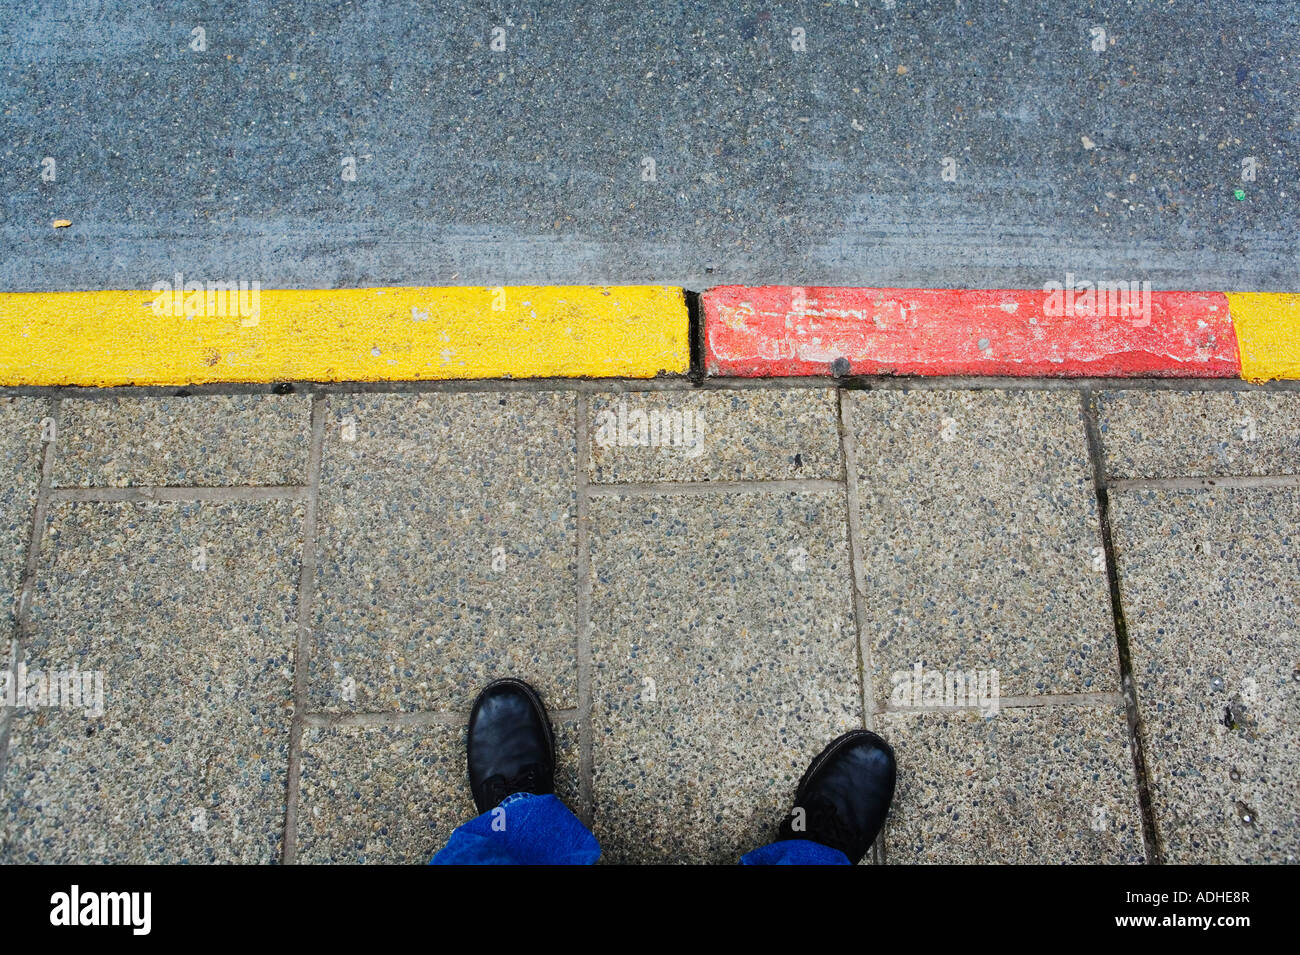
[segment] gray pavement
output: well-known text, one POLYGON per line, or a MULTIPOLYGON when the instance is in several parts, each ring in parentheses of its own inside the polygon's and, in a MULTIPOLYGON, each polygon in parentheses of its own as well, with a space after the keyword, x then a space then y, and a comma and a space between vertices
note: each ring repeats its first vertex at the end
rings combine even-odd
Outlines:
POLYGON ((62 694, 0 708, 0 861, 423 862, 472 811, 464 768, 464 717, 476 687, 495 675, 522 675, 542 688, 559 732, 559 792, 600 836, 606 861, 728 862, 771 836, 808 761, 833 735, 864 725, 889 737, 900 755, 900 794, 873 862, 1294 862, 1300 849, 1296 738, 1300 633, 1300 393, 1286 387, 1133 385, 1094 392, 1088 382, 873 382, 869 391, 804 384, 485 383, 376 394, 7 397, 0 406, 0 568, 9 592, 10 668, 24 665, 32 688, 53 674, 62 694))
POLYGON ((0 290, 147 288, 178 273, 206 281, 260 281, 263 287, 661 283, 699 289, 724 283, 1037 288, 1071 273, 1090 280, 1150 280, 1155 288, 1293 291, 1300 254, 1294 215, 1300 192, 1300 9, 1288 2, 1165 2, 850 0, 787 4, 527 2, 509 5, 436 2, 72 2, 35 4, 0 1, 0 290))

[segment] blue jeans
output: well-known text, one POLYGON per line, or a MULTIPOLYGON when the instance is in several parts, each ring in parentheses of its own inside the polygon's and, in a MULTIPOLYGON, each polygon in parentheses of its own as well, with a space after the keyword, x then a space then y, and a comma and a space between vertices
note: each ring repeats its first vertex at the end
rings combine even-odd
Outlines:
MULTIPOLYGON (((506 798, 496 808, 473 819, 453 832, 446 846, 432 858, 430 865, 486 864, 491 865, 591 865, 599 859, 601 852, 597 839, 555 795, 534 796, 526 793, 516 793, 506 798)), ((808 840, 783 840, 752 851, 740 859, 742 865, 848 865, 850 860, 843 852, 808 840)))

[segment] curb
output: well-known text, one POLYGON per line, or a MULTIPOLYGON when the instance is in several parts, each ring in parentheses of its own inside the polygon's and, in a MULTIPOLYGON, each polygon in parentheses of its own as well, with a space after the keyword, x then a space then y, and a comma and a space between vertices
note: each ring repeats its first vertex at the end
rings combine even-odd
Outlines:
POLYGON ((938 290, 834 287, 714 287, 703 295, 706 374, 742 377, 884 375, 963 376, 1244 378, 1251 381, 1300 377, 1300 295, 1272 293, 1168 292, 1101 293, 1076 301, 1073 293, 1032 290, 938 290))
POLYGON ((117 291, 0 294, 0 384, 19 386, 189 385, 221 382, 334 381, 403 381, 492 378, 577 377, 651 378, 662 373, 687 374, 690 360, 688 312, 682 289, 656 286, 408 287, 333 290, 272 290, 185 282, 178 274, 174 288, 164 282, 149 292, 117 291))
POLYGON ((1241 353, 1242 377, 1251 381, 1300 378, 1300 294, 1254 293, 1226 293, 1241 353))
POLYGON ((752 378, 881 375, 1025 377, 1300 379, 1300 295, 1287 293, 1104 291, 1086 299, 1040 290, 952 290, 776 286, 711 288, 699 296, 664 286, 399 287, 331 290, 278 290, 191 283, 179 276, 150 290, 0 294, 0 386, 172 386, 228 383, 359 382, 550 378, 652 378, 660 375, 752 378))

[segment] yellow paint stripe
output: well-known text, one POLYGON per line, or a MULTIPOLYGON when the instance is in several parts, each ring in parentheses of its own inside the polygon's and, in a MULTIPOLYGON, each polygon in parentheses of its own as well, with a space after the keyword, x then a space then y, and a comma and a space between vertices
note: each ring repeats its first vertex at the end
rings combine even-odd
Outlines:
POLYGON ((1281 378, 1300 379, 1300 293, 1226 293, 1241 355, 1242 377, 1253 382, 1281 378))
POLYGON ((241 315, 235 295, 193 293, 184 300, 167 293, 124 291, 37 293, 0 293, 0 385, 173 385, 224 382, 425 380, 509 377, 652 377, 661 372, 685 374, 689 366, 688 317, 682 289, 667 287, 635 286, 589 287, 407 287, 334 290, 262 290, 241 315))

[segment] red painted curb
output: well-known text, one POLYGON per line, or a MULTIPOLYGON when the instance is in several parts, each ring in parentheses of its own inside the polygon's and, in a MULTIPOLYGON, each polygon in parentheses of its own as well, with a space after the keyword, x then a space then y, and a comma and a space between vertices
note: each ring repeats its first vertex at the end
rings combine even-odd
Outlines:
POLYGON ((942 290, 772 286, 760 287, 726 286, 703 293, 706 371, 712 375, 752 377, 824 375, 958 375, 1088 377, 1238 377, 1242 367, 1225 294, 1216 292, 1135 292, 1130 300, 1110 292, 1093 299, 1039 290, 942 290))

